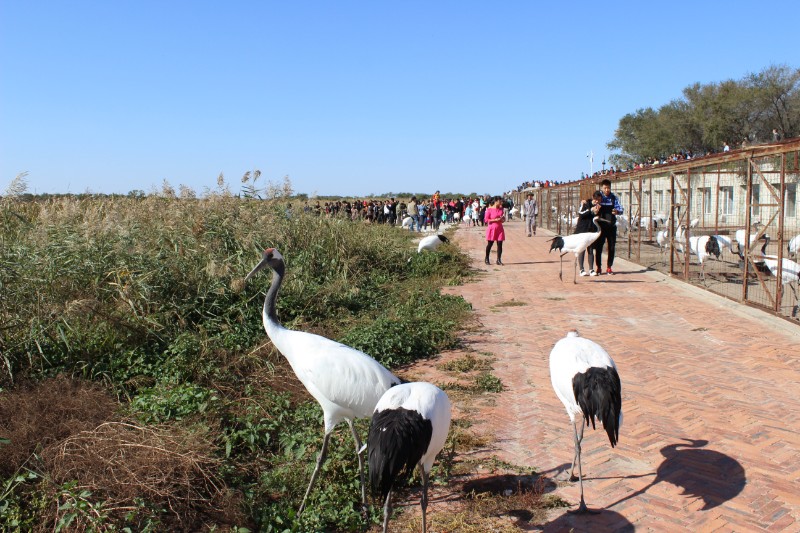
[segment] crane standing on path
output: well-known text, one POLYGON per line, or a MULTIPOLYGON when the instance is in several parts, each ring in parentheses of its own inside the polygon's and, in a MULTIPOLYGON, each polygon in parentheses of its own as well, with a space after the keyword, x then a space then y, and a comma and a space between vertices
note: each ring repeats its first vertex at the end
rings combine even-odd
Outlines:
POLYGON ((549 363, 552 384, 557 396, 564 404, 573 426, 575 451, 571 471, 570 481, 575 481, 575 463, 578 465, 581 498, 577 513, 591 513, 585 504, 582 479, 581 450, 584 428, 590 424, 595 428, 595 420, 601 421, 610 441, 612 448, 616 446, 622 421, 621 400, 621 383, 614 361, 603 348, 591 340, 580 337, 576 331, 570 331, 565 338, 558 341, 551 352, 549 363), (579 434, 576 422, 576 415, 581 415, 579 434))
POLYGON ((601 234, 601 229, 598 222, 607 222, 596 216, 592 221, 597 228, 597 232, 580 233, 564 236, 558 236, 550 240, 551 243, 550 252, 556 249, 562 252, 560 256, 560 266, 559 279, 563 281, 563 256, 570 252, 575 253, 574 272, 574 277, 573 282, 576 283, 577 275, 578 255, 583 252, 599 238, 601 234))
POLYGON ((428 483, 428 476, 436 456, 445 444, 449 430, 451 418, 451 406, 448 396, 439 388, 429 383, 418 382, 399 385, 388 390, 379 401, 371 421, 368 439, 370 480, 373 494, 379 494, 385 502, 383 532, 387 532, 392 509, 391 502, 391 493, 395 484, 403 481, 418 467, 422 478, 423 490, 420 503, 422 509, 423 533, 426 533, 426 518, 428 483))
POLYGON ((264 250, 261 260, 245 278, 245 282, 266 266, 273 270, 272 282, 265 298, 262 313, 262 319, 267 334, 274 345, 287 360, 298 378, 323 410, 325 431, 323 443, 309 484, 298 512, 302 513, 309 495, 326 458, 330 436, 336 426, 342 421, 347 421, 354 439, 360 474, 363 511, 367 512, 366 490, 360 439, 353 424, 355 418, 370 418, 379 400, 388 389, 402 381, 365 353, 321 336, 305 332, 289 330, 279 323, 276 312, 276 300, 285 272, 284 257, 274 247, 264 250))

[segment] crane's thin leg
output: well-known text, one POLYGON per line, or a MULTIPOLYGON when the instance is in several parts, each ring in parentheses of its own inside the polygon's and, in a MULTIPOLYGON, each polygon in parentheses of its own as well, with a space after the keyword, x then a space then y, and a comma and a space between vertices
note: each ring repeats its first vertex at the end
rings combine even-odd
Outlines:
POLYGON ((427 530, 426 525, 426 513, 428 502, 428 475, 426 471, 425 473, 424 467, 420 464, 419 468, 421 475, 423 486, 421 501, 421 505, 423 526, 423 533, 426 533, 427 530))
POLYGON ((574 267, 574 272, 573 283, 576 284, 577 282, 577 271, 578 259, 576 254, 575 258, 574 267))
POLYGON ((578 451, 582 442, 584 429, 584 425, 581 421, 580 426, 580 433, 578 434, 577 426, 573 422, 574 430, 577 436, 577 439, 574 452, 574 456, 570 472, 570 476, 569 480, 572 482, 580 480, 575 474, 575 466, 578 461, 579 452, 578 451))
POLYGON ((570 511, 571 513, 580 514, 596 514, 600 512, 598 511, 589 510, 585 503, 584 496, 582 478, 581 451, 581 443, 584 427, 582 418, 581 421, 581 437, 578 436, 577 428, 575 426, 575 437, 576 457, 578 465, 579 478, 581 499, 580 500, 579 508, 575 511, 570 511))
POLYGON ((361 452, 362 445, 352 420, 346 419, 354 439, 356 454, 358 461, 361 486, 362 506, 362 513, 367 520, 369 511, 366 494, 364 468, 363 463, 363 459, 360 452, 361 452))
POLYGON ((559 278, 562 282, 563 280, 563 256, 566 255, 566 252, 560 255, 560 267, 559 278))
POLYGON ((328 445, 330 436, 330 432, 327 432, 324 437, 322 448, 318 457, 315 469, 313 473, 309 484, 298 512, 298 515, 302 514, 306 504, 307 499, 317 478, 322 466, 326 459, 328 445))
POLYGON ((392 510, 391 501, 391 496, 392 494, 390 489, 386 497, 384 508, 383 533, 388 533, 388 525, 392 510))

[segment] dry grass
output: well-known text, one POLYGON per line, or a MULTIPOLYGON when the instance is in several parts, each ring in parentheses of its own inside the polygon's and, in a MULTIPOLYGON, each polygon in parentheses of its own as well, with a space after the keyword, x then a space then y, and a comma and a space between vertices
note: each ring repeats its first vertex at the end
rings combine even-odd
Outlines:
POLYGON ((213 445, 201 434, 168 427, 144 427, 128 422, 105 422, 93 430, 83 431, 49 447, 42 452, 42 460, 53 483, 61 486, 72 481, 78 482, 71 492, 58 494, 58 501, 74 496, 76 492, 89 491, 95 499, 103 501, 105 515, 120 517, 138 509, 134 503, 141 497, 170 516, 161 518, 162 523, 184 530, 196 528, 203 522, 204 517, 213 517, 215 522, 225 523, 237 515, 223 480, 217 475, 221 462, 214 454, 213 445))
POLYGON ((7 478, 28 461, 33 453, 82 431, 90 430, 112 417, 118 403, 98 385, 60 375, 33 385, 20 385, 15 390, 0 393, 0 437, 8 439, 10 443, 2 448, 0 456, 0 475, 7 478))

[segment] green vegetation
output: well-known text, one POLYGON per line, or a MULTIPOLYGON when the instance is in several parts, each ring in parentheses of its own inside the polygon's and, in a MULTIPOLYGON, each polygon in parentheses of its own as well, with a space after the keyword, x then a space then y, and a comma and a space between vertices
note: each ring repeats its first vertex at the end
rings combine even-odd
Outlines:
MULTIPOLYGON (((451 348, 469 307, 462 299, 439 294, 440 287, 460 282, 467 274, 468 259, 450 245, 435 254, 415 255, 409 233, 381 225, 286 213, 284 204, 212 194, 205 200, 137 195, 122 198, 52 198, 21 202, 15 194, 0 200, 0 507, 0 529, 169 531, 218 529, 272 531, 356 530, 365 526, 355 504, 359 499, 358 475, 349 431, 342 427, 333 436, 326 466, 301 519, 296 516, 322 437, 322 415, 264 334, 260 313, 269 275, 259 276, 246 286, 241 282, 266 247, 277 247, 287 260, 287 277, 278 300, 278 316, 287 327, 318 333, 351 344, 392 367, 451 348)), ((368 425, 361 420, 357 426, 363 436, 368 425)))

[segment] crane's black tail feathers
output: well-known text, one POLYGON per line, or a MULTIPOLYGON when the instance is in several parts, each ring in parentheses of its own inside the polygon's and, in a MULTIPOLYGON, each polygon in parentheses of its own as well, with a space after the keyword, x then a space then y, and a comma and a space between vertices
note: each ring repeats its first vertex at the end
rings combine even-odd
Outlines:
POLYGON ((556 237, 550 240, 549 242, 551 242, 551 246, 549 252, 551 252, 555 249, 561 251, 564 246, 564 241, 562 236, 556 236, 556 237))
POLYGON ((721 250, 718 242, 715 236, 710 236, 706 244, 705 250, 707 254, 711 255, 712 253, 718 260, 721 254, 721 250))
POLYGON ((441 235, 437 235, 440 240, 440 241, 445 243, 449 242, 449 240, 446 236, 439 234, 441 235))
POLYGON ((431 421, 425 419, 416 411, 397 408, 375 413, 371 422, 368 437, 369 452, 368 459, 370 484, 373 496, 379 495, 383 501, 396 483, 402 483, 408 478, 427 450, 431 440, 433 430, 431 421))
POLYGON ((591 367, 584 373, 578 373, 573 378, 573 391, 577 402, 582 410, 585 423, 595 429, 595 418, 601 420, 613 448, 617 445, 619 433, 619 421, 621 409, 621 383, 616 369, 612 367, 599 368, 591 367))

